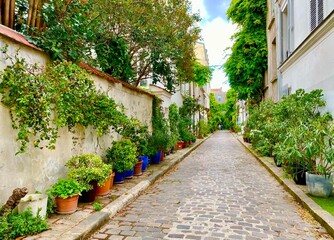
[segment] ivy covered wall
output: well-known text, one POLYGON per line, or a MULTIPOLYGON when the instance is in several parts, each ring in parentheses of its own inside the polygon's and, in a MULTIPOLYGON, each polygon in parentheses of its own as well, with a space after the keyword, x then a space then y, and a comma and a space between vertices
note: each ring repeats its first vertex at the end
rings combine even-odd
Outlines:
MULTIPOLYGON (((67 126, 59 128, 58 135, 54 150, 47 149, 45 144, 41 142, 38 149, 32 146, 35 139, 31 139, 24 153, 16 154, 20 149, 20 142, 17 141, 18 135, 18 130, 13 128, 9 109, 0 102, 0 203, 4 203, 7 199, 15 187, 27 187, 32 194, 35 190, 42 191, 42 192, 60 177, 64 177, 67 172, 63 164, 74 155, 84 153, 93 152, 104 157, 106 149, 110 146, 112 141, 121 138, 118 134, 113 131, 109 134, 98 136, 95 129, 91 126, 85 127, 78 125, 69 130, 67 126)), ((119 105, 124 107, 124 113, 128 116, 133 116, 151 128, 152 104, 153 96, 139 89, 113 79, 102 74, 91 68, 90 78, 96 86, 96 89, 114 100, 119 105)), ((14 56, 17 49, 19 49, 18 56, 25 59, 28 64, 36 64, 43 66, 50 62, 46 54, 19 41, 0 34, 0 48, 8 44, 8 55, 14 56)), ((4 53, 0 52, 0 71, 10 64, 10 60, 5 60, 4 53)))

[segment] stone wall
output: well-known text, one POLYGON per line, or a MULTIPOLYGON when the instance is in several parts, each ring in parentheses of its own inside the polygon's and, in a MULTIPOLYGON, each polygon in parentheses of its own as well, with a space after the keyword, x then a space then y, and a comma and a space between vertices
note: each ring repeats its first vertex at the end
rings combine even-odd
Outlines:
MULTIPOLYGON (((64 165, 71 156, 78 154, 93 152, 104 157, 106 149, 111 145, 112 141, 121 137, 114 133, 100 137, 97 136, 94 129, 80 126, 75 127, 71 133, 66 127, 60 130, 55 150, 39 149, 29 146, 27 150, 24 154, 15 155, 19 148, 19 144, 16 141, 17 132, 12 128, 9 110, 0 103, 0 205, 4 203, 10 195, 13 189, 17 187, 28 187, 30 194, 37 190, 43 192, 60 177, 65 177, 67 171, 64 165)), ((128 116, 133 116, 140 120, 151 128, 152 104, 153 95, 122 82, 114 79, 84 65, 82 67, 92 71, 91 75, 98 88, 108 93, 118 104, 122 104, 125 108, 128 116)), ((19 56, 25 58, 27 62, 44 65, 50 61, 45 53, 26 42, 22 36, 1 26, 0 29, 0 47, 8 44, 8 53, 13 54, 19 49, 19 56)), ((3 55, 0 55, 0 70, 4 69, 9 62, 5 60, 3 55)))

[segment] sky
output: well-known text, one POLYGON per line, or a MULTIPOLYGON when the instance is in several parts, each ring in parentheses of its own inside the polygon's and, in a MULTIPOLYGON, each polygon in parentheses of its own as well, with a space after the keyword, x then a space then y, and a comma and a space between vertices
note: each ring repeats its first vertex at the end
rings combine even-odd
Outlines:
POLYGON ((218 66, 222 66, 224 64, 225 60, 224 56, 228 53, 225 49, 232 46, 232 42, 230 39, 236 30, 236 26, 227 20, 226 15, 226 11, 228 8, 231 0, 191 0, 192 6, 192 12, 200 14, 202 20, 199 26, 202 30, 201 34, 203 39, 201 41, 205 43, 205 46, 208 52, 209 61, 209 65, 215 67, 210 85, 212 89, 213 88, 218 88, 222 87, 223 91, 228 91, 229 87, 224 71, 218 68, 218 66))

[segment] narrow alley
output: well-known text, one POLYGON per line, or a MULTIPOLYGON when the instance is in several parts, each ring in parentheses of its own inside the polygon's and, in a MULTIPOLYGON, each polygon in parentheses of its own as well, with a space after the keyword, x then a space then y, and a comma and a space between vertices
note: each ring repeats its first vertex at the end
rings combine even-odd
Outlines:
POLYGON ((293 199, 283 188, 228 131, 218 131, 180 163, 176 169, 163 178, 104 226, 91 237, 92 240, 103 239, 116 240, 190 239, 214 240, 224 239, 332 239, 321 226, 299 207, 293 199))

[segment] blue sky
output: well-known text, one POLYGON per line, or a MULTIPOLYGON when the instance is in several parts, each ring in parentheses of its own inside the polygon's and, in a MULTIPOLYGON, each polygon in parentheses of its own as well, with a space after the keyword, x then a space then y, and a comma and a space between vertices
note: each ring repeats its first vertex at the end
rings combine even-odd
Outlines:
POLYGON ((218 18, 220 17, 226 20, 226 10, 228 9, 230 2, 230 0, 204 0, 203 2, 210 19, 218 18))
MULTIPOLYGON (((209 61, 210 66, 221 66, 225 61, 224 55, 225 56, 227 52, 223 50, 233 45, 232 44, 231 37, 235 32, 236 26, 231 24, 226 18, 226 11, 228 8, 231 0, 191 0, 192 6, 192 12, 199 13, 202 19, 200 26, 202 30, 201 35, 202 33, 203 41, 208 51, 209 61)), ((218 88, 222 87, 224 91, 229 89, 229 88, 225 74, 222 70, 216 69, 213 74, 213 77, 211 83, 211 88, 218 88)))

